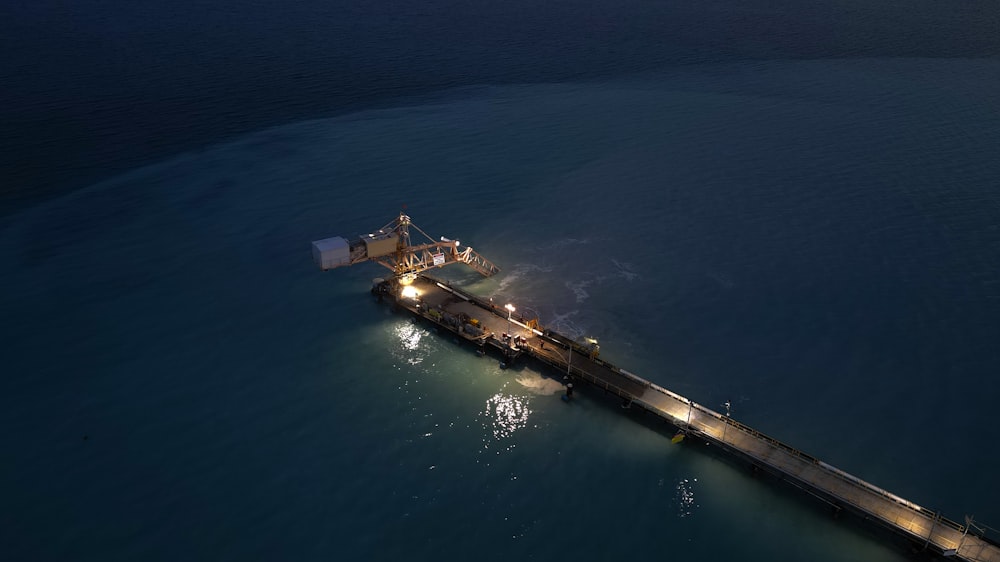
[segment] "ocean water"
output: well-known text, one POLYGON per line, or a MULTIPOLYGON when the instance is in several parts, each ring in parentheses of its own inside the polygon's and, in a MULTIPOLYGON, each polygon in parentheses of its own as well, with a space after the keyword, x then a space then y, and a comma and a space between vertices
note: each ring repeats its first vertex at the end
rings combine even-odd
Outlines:
MULTIPOLYGON (((564 334, 599 337, 604 358, 717 410, 731 400, 734 418, 960 523, 965 514, 1000 528, 994 400, 1000 390, 1000 195, 1000 62, 989 56, 955 58, 954 44, 929 41, 943 56, 780 57, 761 54, 805 45, 786 36, 735 42, 743 56, 757 44, 758 58, 705 57, 686 64, 650 64, 569 79, 457 81, 454 87, 411 87, 366 107, 341 106, 328 115, 236 129, 132 169, 117 170, 157 152, 128 153, 99 166, 109 175, 84 187, 59 189, 10 211, 0 227, 4 448, 0 545, 9 560, 264 559, 615 559, 627 556, 679 560, 909 560, 916 556, 696 444, 670 445, 671 428, 638 419, 587 387, 564 404, 558 382, 527 364, 510 371, 372 301, 368 291, 376 264, 322 273, 311 262, 309 241, 337 234, 350 237, 384 225, 403 207, 427 233, 461 239, 504 269, 487 281, 458 269, 446 273, 480 294, 508 301, 564 334)), ((968 33, 969 50, 990 54, 976 34, 968 33)))
POLYGON ((400 98, 464 86, 553 83, 601 80, 652 70, 724 62, 874 58, 995 59, 1000 53, 1000 11, 992 0, 912 1, 827 0, 805 4, 790 0, 620 0, 612 4, 570 0, 539 2, 528 0, 425 0, 420 2, 304 0, 279 5, 269 0, 147 0, 143 2, 40 0, 0 4, 0 75, 5 85, 0 94, 0 216, 49 198, 178 154, 273 126, 398 104, 400 98))

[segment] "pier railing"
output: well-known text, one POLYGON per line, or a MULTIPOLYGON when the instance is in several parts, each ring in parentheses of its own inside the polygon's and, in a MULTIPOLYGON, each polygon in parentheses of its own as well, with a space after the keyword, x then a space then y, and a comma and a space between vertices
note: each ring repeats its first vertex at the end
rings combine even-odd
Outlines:
MULTIPOLYGON (((938 512, 932 511, 850 474, 736 420, 695 403, 690 403, 690 407, 700 414, 709 416, 726 425, 727 429, 718 437, 705 432, 699 431, 702 435, 727 445, 734 440, 730 431, 736 431, 784 452, 792 457, 797 458, 854 487, 859 488, 888 500, 895 504, 934 520, 934 524, 950 528, 959 532, 964 532, 966 527, 943 516, 938 512)), ((688 400, 657 385, 651 385, 657 390, 667 394, 679 401, 688 403, 688 400)), ((845 501, 853 504, 857 507, 864 508, 847 497, 838 497, 837 501, 845 501)), ((771 465, 766 459, 758 458, 760 462, 771 465)), ((773 467, 785 474, 781 467, 773 467)))
MULTIPOLYGON (((778 450, 789 456, 818 469, 823 473, 847 484, 854 489, 861 489, 882 498, 911 512, 927 518, 933 522, 933 527, 924 538, 930 540, 931 535, 940 536, 940 531, 946 528, 962 533, 966 532, 966 527, 941 515, 896 495, 828 464, 804 452, 725 415, 693 402, 686 398, 655 384, 650 384, 651 389, 677 402, 681 409, 685 407, 691 412, 686 418, 671 414, 661 409, 661 414, 667 415, 676 425, 740 451, 784 474, 797 478, 782 467, 776 466, 765 458, 737 446, 736 442, 740 434, 778 450), (705 417, 716 422, 710 424, 705 417), (717 426, 722 423, 722 430, 717 426)), ((860 509, 865 508, 849 497, 837 496, 836 501, 849 503, 860 509)), ((899 520, 887 513, 882 516, 886 521, 902 526, 899 520)))
POLYGON ((570 366, 568 370, 570 374, 577 376, 585 380, 598 387, 614 393, 619 396, 631 400, 637 399, 638 397, 622 388, 599 378, 591 374, 584 370, 570 366))

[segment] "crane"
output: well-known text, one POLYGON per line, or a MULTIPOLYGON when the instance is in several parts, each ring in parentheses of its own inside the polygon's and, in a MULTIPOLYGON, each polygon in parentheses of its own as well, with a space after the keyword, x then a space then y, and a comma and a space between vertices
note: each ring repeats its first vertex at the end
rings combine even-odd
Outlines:
POLYGON ((418 274, 435 267, 441 267, 453 263, 464 263, 485 277, 491 276, 501 271, 498 267, 468 246, 461 250, 459 241, 442 237, 436 241, 413 223, 403 211, 399 216, 379 229, 352 241, 339 237, 328 238, 311 242, 314 261, 323 270, 353 265, 371 260, 391 270, 395 278, 412 278, 418 274), (412 241, 410 233, 411 228, 427 240, 412 241))

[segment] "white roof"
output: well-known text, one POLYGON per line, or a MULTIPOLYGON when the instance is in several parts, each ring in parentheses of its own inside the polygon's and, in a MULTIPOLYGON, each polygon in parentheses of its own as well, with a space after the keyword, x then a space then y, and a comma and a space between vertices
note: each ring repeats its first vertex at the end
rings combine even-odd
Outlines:
POLYGON ((322 251, 333 250, 348 247, 348 241, 341 237, 332 237, 330 238, 324 239, 312 242, 313 246, 322 251))

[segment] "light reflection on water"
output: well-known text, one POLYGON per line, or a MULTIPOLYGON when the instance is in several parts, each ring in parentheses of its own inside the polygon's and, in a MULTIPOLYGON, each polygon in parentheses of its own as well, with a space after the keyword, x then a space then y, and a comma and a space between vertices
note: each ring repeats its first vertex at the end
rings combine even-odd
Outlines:
POLYGON ((415 324, 407 322, 396 325, 394 329, 395 334, 399 339, 401 346, 398 355, 412 365, 416 365, 422 362, 425 358, 420 345, 422 339, 428 332, 415 324))
POLYGON ((699 507, 695 502, 694 483, 697 483, 697 477, 691 480, 685 479, 679 481, 676 487, 676 493, 675 500, 678 507, 678 516, 682 518, 693 514, 693 510, 699 507))
MULTIPOLYGON (((518 396, 499 392, 487 399, 485 410, 479 414, 484 417, 484 428, 491 432, 492 440, 489 435, 484 435, 484 450, 489 449, 492 444, 498 443, 510 437, 518 430, 525 427, 532 411, 529 407, 530 398, 522 396, 518 396)), ((510 444, 504 449, 509 451, 515 444, 510 444)))

